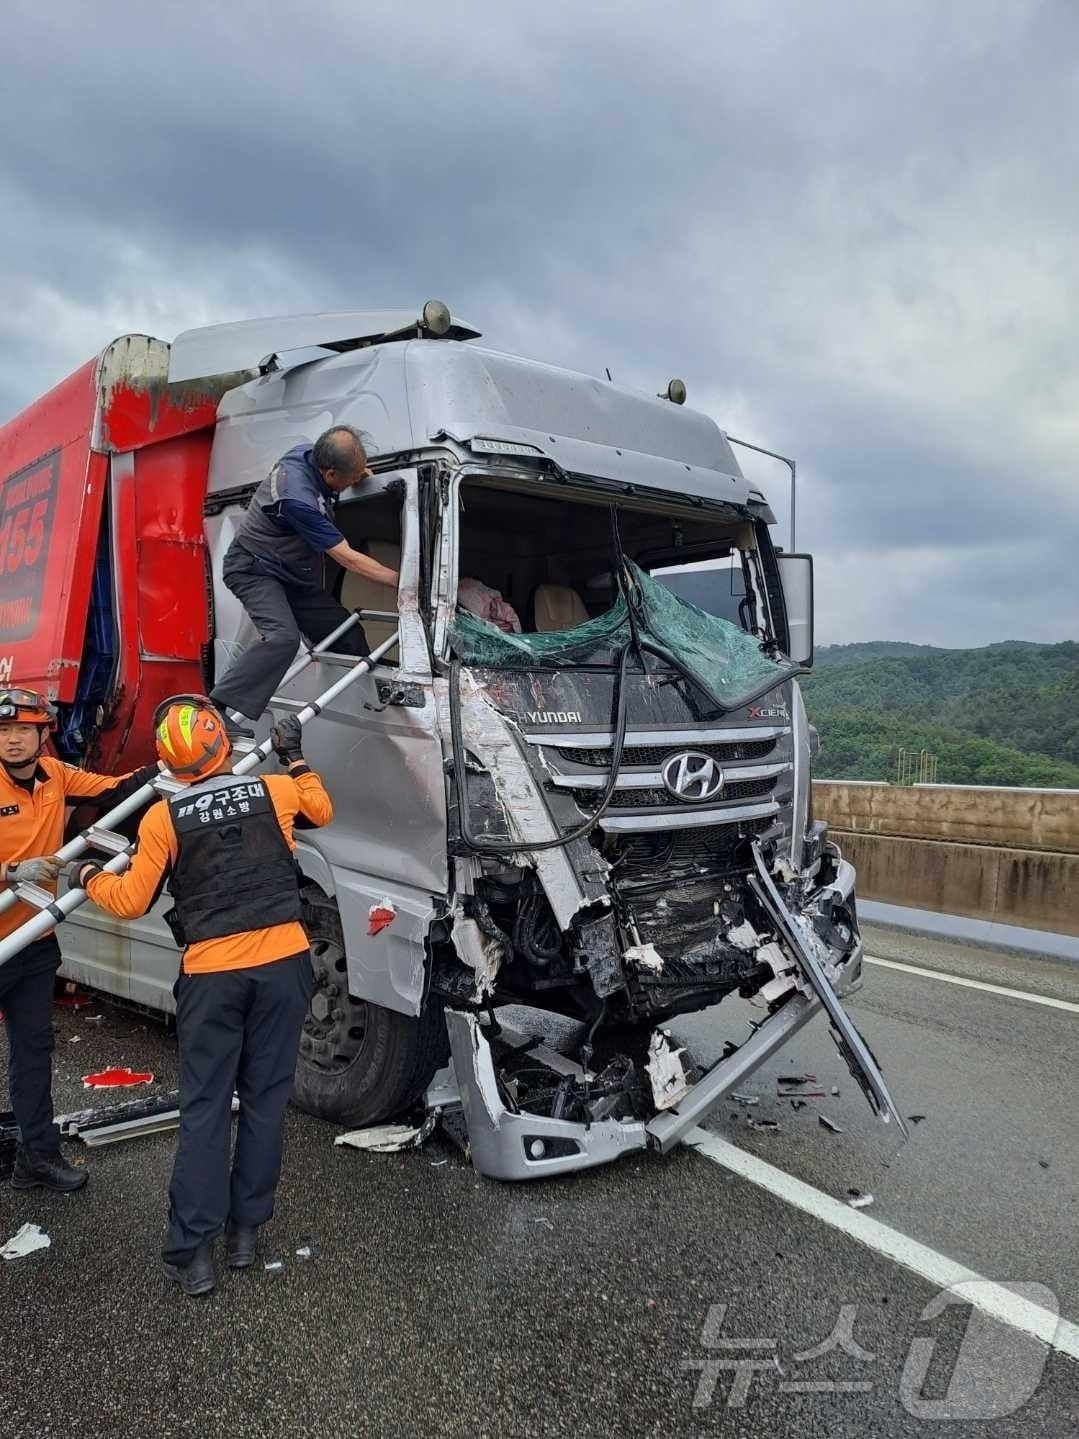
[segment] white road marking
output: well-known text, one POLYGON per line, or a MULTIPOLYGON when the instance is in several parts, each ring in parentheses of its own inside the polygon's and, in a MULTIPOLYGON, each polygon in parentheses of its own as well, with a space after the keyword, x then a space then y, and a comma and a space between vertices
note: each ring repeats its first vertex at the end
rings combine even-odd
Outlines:
POLYGON ((864 955, 864 962, 870 964, 942 982, 984 991, 1005 997, 1023 1000, 1048 1007, 1079 1013, 1079 1003, 1049 997, 981 981, 965 978, 931 969, 864 955))
POLYGON ((976 1307, 998 1321, 1033 1336, 1072 1358, 1079 1359, 1079 1326, 1074 1323, 988 1279, 877 1220, 734 1145, 715 1134, 696 1126, 682 1142, 712 1161, 903 1266, 943 1290, 961 1283, 976 1282, 978 1287, 969 1296, 976 1307))

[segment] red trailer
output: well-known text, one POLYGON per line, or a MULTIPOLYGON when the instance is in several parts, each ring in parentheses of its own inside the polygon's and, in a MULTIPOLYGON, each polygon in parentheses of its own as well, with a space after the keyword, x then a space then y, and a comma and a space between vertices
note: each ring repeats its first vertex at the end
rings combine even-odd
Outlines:
POLYGON ((120 338, 0 429, 0 683, 18 683, 41 690, 62 707, 57 747, 61 754, 107 772, 145 762, 150 756, 150 719, 158 701, 169 694, 204 687, 211 627, 208 561, 202 514, 217 406, 222 393, 247 375, 168 384, 169 345, 146 336, 130 335, 120 338))

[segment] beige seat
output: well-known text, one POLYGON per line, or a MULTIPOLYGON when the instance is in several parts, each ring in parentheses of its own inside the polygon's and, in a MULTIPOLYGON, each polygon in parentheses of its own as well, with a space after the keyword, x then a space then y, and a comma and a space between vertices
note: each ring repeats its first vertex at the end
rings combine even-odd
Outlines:
POLYGON ((589 620, 590 616, 580 595, 572 587, 556 584, 540 584, 536 590, 534 600, 535 628, 537 632, 549 632, 569 629, 589 620))
MULTIPOLYGON (((340 602, 349 611, 360 609, 398 613, 397 593, 391 586, 366 579, 351 571, 345 571, 340 593, 340 602)), ((382 541, 369 541, 364 547, 364 551, 381 564, 398 571, 401 563, 400 545, 382 541)), ((372 650, 391 636, 397 627, 391 621, 367 620, 362 624, 372 650)), ((399 664, 399 653, 396 645, 384 658, 383 663, 399 664)))

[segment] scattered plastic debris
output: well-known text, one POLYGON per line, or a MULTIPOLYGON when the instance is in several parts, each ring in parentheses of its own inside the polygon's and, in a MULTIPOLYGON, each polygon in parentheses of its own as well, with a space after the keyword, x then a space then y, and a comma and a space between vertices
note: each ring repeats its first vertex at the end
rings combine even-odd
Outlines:
POLYGON ((746 1106, 756 1106, 760 1102, 759 1097, 742 1093, 734 1092, 730 1097, 737 1102, 746 1106))
POLYGON ((763 1131, 779 1131, 780 1126, 777 1121, 770 1119, 757 1119, 752 1116, 747 1116, 746 1123, 751 1129, 763 1131))
POLYGON ((82 1037, 78 1035, 70 1036, 68 1043, 73 1044, 80 1042, 82 1037))
POLYGON ((421 1126, 395 1124, 374 1126, 347 1132, 335 1137, 335 1145, 382 1153, 390 1153, 422 1146, 434 1131, 440 1118, 441 1110, 436 1108, 425 1119, 421 1126))
POLYGON ((917 1124, 925 1120, 926 1116, 922 1114, 909 1115, 908 1118, 909 1122, 913 1124, 917 1124))
POLYGON ((444 1159, 436 1161, 430 1161, 431 1167, 441 1167, 448 1164, 448 1159, 444 1159))
POLYGON ((1050 1162, 1044 1159, 1040 1159, 1038 1162, 1040 1167, 1047 1170, 1050 1166, 1050 1162))
POLYGON ((673 1049, 667 1032, 657 1029, 652 1034, 649 1045, 649 1060, 645 1067, 650 1079, 654 1104, 658 1110, 664 1110, 676 1106, 689 1091, 690 1087, 685 1067, 681 1059, 685 1049, 673 1049))
POLYGON ((385 897, 370 907, 368 917, 368 936, 375 936, 394 922, 397 913, 395 905, 391 899, 385 897))
POLYGON ((312 1257, 312 1249, 310 1245, 304 1245, 296 1249, 295 1253, 297 1257, 303 1260, 310 1260, 312 1257))
POLYGON ((801 1075, 777 1076, 777 1085, 782 1086, 802 1086, 808 1083, 816 1084, 817 1078, 815 1074, 806 1073, 801 1075))
POLYGON ((818 1121, 821 1126, 833 1133, 839 1134, 844 1132, 842 1128, 827 1116, 823 1114, 818 1114, 818 1121))
POLYGON ((51 1238, 37 1224, 26 1222, 4 1245, 0 1252, 0 1256, 6 1261, 24 1257, 34 1252, 51 1246, 51 1238))
POLYGON ((136 1072, 127 1067, 115 1067, 81 1077, 84 1088, 94 1088, 126 1087, 154 1083, 154 1075, 150 1072, 136 1072))
POLYGON ((652 943, 636 945, 626 949, 623 957, 638 968, 653 973, 661 973, 664 967, 663 957, 652 943))
POLYGON ((93 1015, 89 1015, 85 1017, 85 1022, 90 1023, 97 1024, 102 1022, 104 1018, 104 1014, 100 1013, 93 1015))
POLYGON ((848 1197, 847 1202, 849 1206, 855 1209, 861 1209, 866 1208, 874 1203, 874 1196, 853 1188, 848 1190, 848 1197))
POLYGON ((838 1086, 831 1086, 831 1095, 837 1097, 840 1095, 840 1090, 838 1086))
POLYGON ((792 1110, 796 1111, 802 1109, 807 1108, 808 1106, 805 1100, 797 1097, 791 1097, 791 1104, 792 1110))
POLYGON ((271 1274, 278 1274, 284 1271, 284 1261, 278 1259, 270 1261, 264 1262, 264 1271, 271 1274))
POLYGON ((532 1223, 545 1225, 549 1229, 553 1231, 555 1226, 550 1219, 545 1216, 542 1216, 531 1220, 532 1223))

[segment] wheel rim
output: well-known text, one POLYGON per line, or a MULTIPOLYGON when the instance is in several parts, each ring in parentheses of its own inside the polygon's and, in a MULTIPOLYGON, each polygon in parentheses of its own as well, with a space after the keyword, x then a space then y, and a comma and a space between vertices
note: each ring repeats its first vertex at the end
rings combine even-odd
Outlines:
POLYGON ((341 1074, 353 1066, 360 1058, 366 1046, 369 1032, 367 1003, 349 996, 347 980, 347 964, 343 948, 335 939, 312 937, 310 946, 314 976, 314 989, 303 1028, 300 1050, 303 1063, 325 1074, 341 1074))

